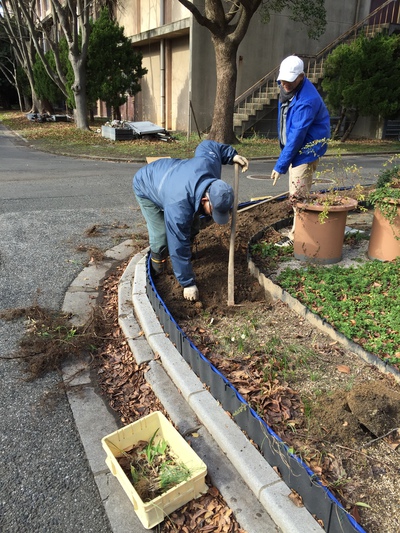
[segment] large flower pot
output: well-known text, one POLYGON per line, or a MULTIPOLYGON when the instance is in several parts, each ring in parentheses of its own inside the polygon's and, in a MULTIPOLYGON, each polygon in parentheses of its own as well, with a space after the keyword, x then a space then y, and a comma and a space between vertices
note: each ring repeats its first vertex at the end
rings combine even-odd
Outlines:
POLYGON ((320 220, 320 215, 326 208, 322 202, 314 203, 298 202, 296 205, 297 209, 296 213, 294 241, 294 257, 299 260, 317 264, 333 264, 341 261, 346 223, 347 215, 348 211, 355 209, 358 204, 357 200, 350 198, 344 198, 340 200, 340 205, 335 205, 329 206, 327 216, 322 223, 320 220))
POLYGON ((375 207, 373 220, 368 250, 368 257, 371 259, 377 259, 383 261, 391 261, 400 255, 400 204, 398 201, 397 215, 392 223, 384 216, 379 208, 375 207))

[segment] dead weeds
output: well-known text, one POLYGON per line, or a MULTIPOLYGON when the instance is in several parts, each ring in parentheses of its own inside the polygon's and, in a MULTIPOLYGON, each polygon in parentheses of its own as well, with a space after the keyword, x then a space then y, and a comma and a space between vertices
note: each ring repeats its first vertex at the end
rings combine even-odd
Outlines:
POLYGON ((70 316, 61 312, 44 308, 35 304, 29 307, 5 310, 0 313, 0 318, 7 320, 24 319, 25 325, 25 333, 19 343, 18 349, 3 359, 17 359, 21 360, 27 381, 32 381, 41 377, 49 372, 61 370, 61 364, 72 358, 81 358, 89 353, 92 357, 103 341, 105 326, 100 307, 95 309, 91 318, 85 326, 80 328, 71 325, 70 316))

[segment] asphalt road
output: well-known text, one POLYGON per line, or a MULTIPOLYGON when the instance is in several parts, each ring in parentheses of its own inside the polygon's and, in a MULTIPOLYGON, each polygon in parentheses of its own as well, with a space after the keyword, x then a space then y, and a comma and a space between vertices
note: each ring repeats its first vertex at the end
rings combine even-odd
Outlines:
MULTIPOLYGON (((108 249, 146 227, 133 197, 131 185, 132 177, 141 163, 120 163, 62 157, 35 151, 0 125, 0 309, 25 307, 37 302, 44 307, 57 309, 61 307, 66 290, 86 262, 87 256, 76 249, 81 244, 108 249), (84 232, 95 224, 100 231, 101 236, 88 238, 84 232)), ((0 405, 1 438, 0 530, 5 533, 107 533, 111 531, 66 398, 62 393, 56 402, 43 401, 60 382, 60 375, 52 373, 34 382, 26 382, 17 361, 4 360, 15 348, 24 330, 23 322, 0 321, 0 405)), ((273 167, 273 161, 253 161, 247 174, 240 177, 239 202, 255 197, 280 194, 287 190, 287 178, 282 177, 274 188, 268 178, 273 167)), ((352 158, 362 169, 365 182, 373 181, 386 156, 352 158)), ((222 178, 233 185, 234 175, 233 166, 223 168, 222 178)))
MULTIPOLYGON (((61 308, 65 291, 86 262, 87 254, 76 251, 79 244, 110 248, 123 238, 128 238, 139 226, 138 210, 134 205, 130 182, 136 165, 88 161, 59 157, 34 151, 25 145, 15 144, 14 139, 6 130, 0 128, 0 309, 29 306, 37 300, 42 306, 55 309, 61 308), (97 224, 103 235, 91 239, 85 238, 85 230, 97 224), (129 225, 128 229, 117 229, 122 224, 129 225)), ((0 359, 1 478, 0 485, 0 530, 5 533, 107 533, 111 530, 79 437, 67 399, 62 393, 55 403, 42 401, 60 382, 59 374, 54 373, 32 383, 26 382, 17 362, 0 359)), ((14 349, 23 331, 23 323, 0 321, 0 356, 5 357, 14 349)))

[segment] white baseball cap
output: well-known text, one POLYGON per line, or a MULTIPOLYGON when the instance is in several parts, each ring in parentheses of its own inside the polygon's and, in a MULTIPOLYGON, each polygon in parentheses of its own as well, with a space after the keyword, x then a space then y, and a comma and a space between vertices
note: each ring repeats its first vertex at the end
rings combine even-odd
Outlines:
POLYGON ((295 56, 289 56, 282 61, 280 67, 279 74, 277 79, 278 81, 283 80, 289 82, 293 82, 298 76, 304 72, 304 63, 299 57, 295 56))

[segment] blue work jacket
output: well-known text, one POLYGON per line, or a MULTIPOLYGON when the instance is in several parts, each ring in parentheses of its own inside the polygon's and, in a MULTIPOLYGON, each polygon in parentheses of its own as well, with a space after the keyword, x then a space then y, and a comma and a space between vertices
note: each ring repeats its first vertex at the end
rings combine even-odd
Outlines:
POLYGON ((233 164, 233 157, 238 154, 235 149, 228 145, 209 140, 205 140, 199 144, 195 151, 194 157, 190 159, 180 159, 166 158, 157 160, 141 168, 135 175, 133 179, 133 188, 136 195, 151 201, 164 211, 164 219, 169 253, 175 275, 181 286, 187 287, 195 284, 195 277, 191 263, 191 228, 194 218, 200 207, 203 195, 212 182, 221 178, 221 166, 227 164, 233 164))
MULTIPOLYGON (((286 132, 287 140, 284 147, 279 139, 282 151, 275 165, 274 169, 281 174, 285 174, 291 164, 295 167, 303 164, 312 162, 321 157, 327 151, 327 146, 326 142, 330 137, 330 120, 329 113, 322 99, 314 85, 306 78, 305 78, 302 86, 290 102, 287 113, 286 124, 286 132), (322 140, 322 142, 313 143, 318 140, 322 140), (309 147, 305 146, 314 143, 309 147)), ((278 108, 278 135, 280 132, 279 124, 280 122, 281 104, 279 101, 278 108)))

